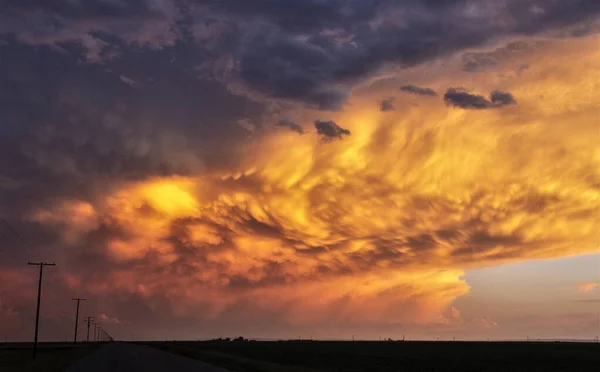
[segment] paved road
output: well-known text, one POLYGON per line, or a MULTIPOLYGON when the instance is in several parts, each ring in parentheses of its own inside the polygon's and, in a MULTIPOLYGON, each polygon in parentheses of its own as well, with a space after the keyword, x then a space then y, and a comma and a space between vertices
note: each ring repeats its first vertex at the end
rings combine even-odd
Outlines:
POLYGON ((196 360, 179 356, 156 349, 144 346, 122 343, 111 343, 92 353, 83 358, 68 368, 65 372, 130 372, 132 371, 149 372, 231 372, 224 369, 212 366, 196 360))

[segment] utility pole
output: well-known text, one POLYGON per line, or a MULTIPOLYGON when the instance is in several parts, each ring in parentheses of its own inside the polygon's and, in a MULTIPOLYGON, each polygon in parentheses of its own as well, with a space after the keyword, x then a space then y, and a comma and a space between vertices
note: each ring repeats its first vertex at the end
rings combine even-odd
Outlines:
POLYGON ((37 301, 36 319, 35 326, 35 330, 33 350, 33 359, 35 359, 37 350, 38 334, 39 324, 40 304, 41 296, 42 282, 43 270, 45 266, 56 266, 56 263, 38 262, 28 262, 28 265, 35 266, 39 266, 40 271, 39 272, 38 292, 37 301))
POLYGON ((99 323, 94 323, 95 328, 94 329, 94 341, 101 341, 101 330, 102 332, 101 324, 99 323))
POLYGON ((78 317, 79 311, 80 301, 84 301, 87 299, 81 298, 74 298, 73 301, 77 301, 76 312, 76 317, 74 335, 74 344, 76 344, 77 340, 78 322, 78 317))
POLYGON ((87 322, 87 333, 86 342, 89 342, 89 338, 90 324, 94 319, 94 317, 86 317, 85 316, 84 321, 87 322))

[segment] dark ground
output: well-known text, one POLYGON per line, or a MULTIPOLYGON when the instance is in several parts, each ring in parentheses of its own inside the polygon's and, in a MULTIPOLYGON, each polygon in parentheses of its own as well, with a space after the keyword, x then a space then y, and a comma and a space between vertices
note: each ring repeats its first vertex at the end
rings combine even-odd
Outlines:
MULTIPOLYGON (((503 372, 542 371, 546 372, 563 371, 600 371, 600 344, 586 343, 550 343, 450 342, 387 342, 383 341, 363 342, 323 342, 315 341, 251 342, 149 342, 143 344, 177 354, 199 360, 237 372, 394 372, 414 371, 443 372, 503 372)), ((31 362, 31 344, 0 344, 0 372, 31 372, 35 371, 62 372, 70 366, 75 366, 99 353, 87 355, 99 349, 99 345, 79 344, 76 348, 71 344, 59 343, 42 344, 38 350, 38 358, 31 362)), ((128 342, 105 346, 103 350, 115 345, 123 345, 122 365, 136 360, 137 353, 129 353, 128 342)), ((191 367, 196 368, 203 365, 187 363, 191 367)))
POLYGON ((65 343, 43 344, 39 345, 37 358, 33 362, 31 344, 7 344, 0 345, 0 372, 119 372, 231 372, 224 369, 212 366, 197 360, 187 358, 142 345, 131 343, 114 342, 99 344, 79 344, 75 346, 65 343))
POLYGON ((76 347, 71 343, 42 343, 38 344, 38 350, 36 359, 32 361, 32 345, 28 343, 9 343, 7 344, 0 344, 0 372, 61 372, 74 362, 97 349, 99 345, 79 343, 76 347))
POLYGON ((300 372, 304 371, 351 372, 396 372, 411 371, 446 372, 501 372, 541 371, 545 372, 564 371, 600 371, 600 344, 588 343, 546 343, 542 342, 514 343, 488 342, 387 342, 383 341, 363 342, 322 342, 314 341, 260 342, 163 342, 147 343, 147 345, 221 366, 237 372, 300 372))
POLYGON ((114 342, 106 345, 72 364, 65 372, 182 372, 230 372, 230 371, 217 367, 212 366, 197 360, 180 356, 159 350, 159 349, 131 343, 114 342))

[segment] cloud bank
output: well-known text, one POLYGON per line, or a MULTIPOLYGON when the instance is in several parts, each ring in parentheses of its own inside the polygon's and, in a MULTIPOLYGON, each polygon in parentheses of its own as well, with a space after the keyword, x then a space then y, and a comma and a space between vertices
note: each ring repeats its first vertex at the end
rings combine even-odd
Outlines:
POLYGON ((598 231, 597 101, 599 61, 596 36, 593 34, 600 3, 589 1, 289 1, 289 7, 276 6, 273 1, 0 1, 0 211, 30 244, 25 245, 6 228, 1 230, 0 281, 14 284, 0 289, 0 328, 28 338, 33 301, 31 272, 18 266, 30 259, 57 260, 56 270, 47 274, 46 338, 62 336, 64 325, 71 322, 70 304, 61 303, 75 293, 90 299, 85 305, 93 313, 143 333, 144 324, 179 331, 179 336, 196 337, 199 329, 215 337, 227 331, 275 334, 297 329, 346 334, 354 329, 415 329, 415 332, 446 328, 486 332, 507 326, 451 306, 470 290, 465 271, 525 260, 555 258, 595 251, 598 231), (506 80, 498 71, 505 61, 530 67, 527 73, 506 80), (448 87, 470 86, 474 92, 491 92, 489 97, 454 88, 447 89, 443 99, 425 99, 448 87), (534 48, 510 44, 515 36, 534 48), (403 110, 390 110, 389 97, 403 110), (419 105, 405 105, 403 100, 419 100, 419 105), (391 81, 389 86, 375 84, 378 79, 391 81))

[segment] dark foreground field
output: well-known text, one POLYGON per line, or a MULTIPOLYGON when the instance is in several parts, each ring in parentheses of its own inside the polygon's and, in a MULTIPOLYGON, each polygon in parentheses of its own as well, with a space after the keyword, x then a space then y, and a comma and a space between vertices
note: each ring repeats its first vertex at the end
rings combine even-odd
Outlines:
POLYGON ((91 345, 79 344, 75 347, 70 343, 43 343, 38 346, 38 353, 35 361, 32 360, 32 353, 31 344, 22 343, 24 344, 0 344, 0 372, 62 372, 70 365, 89 353, 97 349, 97 345, 89 344, 91 345))
POLYGON ((148 345, 178 354, 201 360, 239 372, 299 372, 303 371, 360 372, 375 371, 379 372, 404 371, 454 372, 497 371, 507 372, 534 371, 546 372, 561 371, 589 371, 600 370, 600 344, 587 343, 509 343, 487 342, 333 342, 290 341, 286 342, 166 342, 148 343, 148 345))

